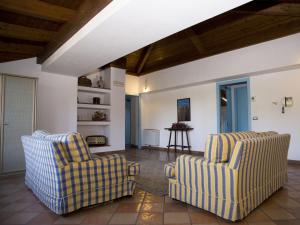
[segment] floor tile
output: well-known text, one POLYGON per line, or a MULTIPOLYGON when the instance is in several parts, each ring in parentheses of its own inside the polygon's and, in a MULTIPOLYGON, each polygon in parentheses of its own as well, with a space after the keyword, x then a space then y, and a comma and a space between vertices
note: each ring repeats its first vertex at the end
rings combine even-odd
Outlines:
POLYGON ((255 210, 251 212, 245 219, 248 223, 261 222, 268 222, 272 220, 264 213, 260 210, 255 210))
POLYGON ((131 224, 135 224, 137 220, 138 214, 139 213, 115 213, 112 217, 109 223, 109 224, 118 225, 131 224))
POLYGON ((180 202, 177 202, 173 203, 165 203, 164 210, 166 212, 186 212, 187 210, 187 204, 180 202))
POLYGON ((296 219, 295 217, 286 210, 282 208, 280 209, 264 209, 263 212, 269 216, 272 220, 287 220, 296 219))
POLYGON ((89 214, 81 223, 81 224, 88 225, 104 225, 108 224, 108 223, 111 218, 113 214, 107 213, 98 213, 96 214, 89 214))
POLYGON ((25 224, 38 215, 38 213, 34 213, 26 212, 27 213, 19 212, 21 213, 17 213, 12 215, 5 220, 4 220, 2 224, 17 224, 21 225, 25 224))
POLYGON ((54 224, 56 220, 58 220, 60 216, 55 214, 51 212, 44 212, 39 214, 35 217, 31 219, 28 223, 28 224, 33 225, 50 225, 54 224))
POLYGON ((56 220, 54 224, 80 224, 86 217, 87 216, 83 214, 85 213, 80 213, 80 211, 75 212, 70 214, 64 215, 66 216, 61 216, 56 220))
POLYGON ((214 214, 203 212, 199 213, 191 212, 190 214, 191 222, 194 224, 211 224, 216 223, 218 222, 216 216, 214 214))
POLYGON ((140 213, 138 217, 137 225, 162 225, 163 223, 163 214, 161 213, 140 213))
POLYGON ((144 202, 150 202, 163 203, 164 201, 164 197, 154 195, 150 194, 147 194, 144 199, 144 202))
POLYGON ((118 207, 116 212, 122 213, 123 211, 123 213, 128 212, 128 213, 130 212, 134 213, 135 212, 139 212, 142 204, 140 203, 120 203, 118 207))
POLYGON ((168 213, 164 213, 164 224, 179 224, 190 223, 190 221, 189 214, 185 212, 166 212, 168 213))
POLYGON ((146 202, 142 205, 141 210, 143 212, 149 212, 156 213, 163 212, 163 205, 165 204, 161 203, 146 202))

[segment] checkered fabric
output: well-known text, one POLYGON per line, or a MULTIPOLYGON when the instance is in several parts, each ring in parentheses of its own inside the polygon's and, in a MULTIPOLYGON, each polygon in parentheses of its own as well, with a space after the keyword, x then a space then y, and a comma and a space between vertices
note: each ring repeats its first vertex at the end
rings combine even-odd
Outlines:
POLYGON ((140 164, 135 162, 127 161, 128 173, 130 175, 135 176, 133 175, 138 175, 140 172, 140 164))
POLYGON ((175 162, 173 162, 165 164, 164 169, 165 176, 168 178, 174 178, 175 176, 175 164, 176 166, 175 162))
POLYGON ((48 135, 44 138, 54 141, 63 143, 64 149, 68 158, 69 162, 80 162, 92 159, 86 142, 80 133, 68 133, 66 134, 58 134, 48 135))
POLYGON ((228 163, 213 163, 199 157, 195 157, 188 155, 182 155, 176 159, 175 174, 175 179, 169 179, 169 197, 179 200, 211 212, 223 218, 233 221, 242 219, 246 216, 273 193, 283 186, 287 176, 287 157, 290 139, 290 135, 286 134, 284 135, 275 135, 241 140, 236 143, 233 153, 228 163))
POLYGON ((33 137, 42 138, 46 138, 46 136, 50 135, 50 133, 44 130, 38 130, 34 131, 32 135, 33 137))
POLYGON ((83 207, 115 199, 124 196, 133 194, 135 187, 135 181, 134 176, 128 174, 128 169, 127 162, 124 156, 115 154, 96 158, 90 160, 79 162, 68 162, 63 150, 62 143, 30 136, 22 136, 22 142, 25 154, 26 168, 25 183, 42 202, 54 212, 58 214, 65 214, 83 207))
POLYGON ((214 134, 208 135, 206 143, 204 158, 210 162, 217 162, 215 163, 224 162, 228 162, 232 153, 234 147, 237 141, 244 139, 255 137, 257 137, 257 133, 255 132, 250 131, 246 132, 226 133, 214 134))

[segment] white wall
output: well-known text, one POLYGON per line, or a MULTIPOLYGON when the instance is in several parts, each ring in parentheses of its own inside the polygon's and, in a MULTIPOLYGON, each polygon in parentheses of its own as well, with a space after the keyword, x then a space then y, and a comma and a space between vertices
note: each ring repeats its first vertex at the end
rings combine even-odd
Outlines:
MULTIPOLYGON (((215 104, 216 97, 215 84, 205 84, 205 85, 174 90, 149 94, 143 94, 141 98, 142 115, 142 129, 156 129, 160 130, 160 147, 166 147, 168 143, 169 132, 163 128, 170 127, 172 123, 177 122, 177 99, 189 97, 191 102, 191 122, 187 123, 195 129, 190 132, 190 143, 192 146, 192 150, 199 151, 204 151, 205 142, 207 134, 212 133, 216 133, 216 102, 215 104)), ((181 144, 181 135, 177 141, 181 144)), ((184 139, 185 141, 185 134, 184 139)))
POLYGON ((72 131, 76 131, 77 117, 76 98, 77 100, 77 78, 58 74, 48 73, 41 71, 41 66, 37 64, 35 58, 28 59, 4 63, 0 63, 0 73, 13 74, 23 76, 36 77, 38 78, 37 105, 37 129, 44 129, 54 133, 72 131))
POLYGON ((300 90, 299 86, 300 82, 300 69, 268 74, 261 76, 256 76, 251 78, 251 95, 255 96, 255 100, 252 104, 252 116, 258 116, 258 121, 252 121, 252 130, 259 131, 274 130, 280 133, 291 133, 291 140, 289 154, 289 159, 300 160, 300 109, 300 90), (275 105, 271 102, 280 102, 285 97, 293 97, 294 102, 294 106, 290 108, 286 108, 286 112, 282 115, 281 110, 281 105, 275 105))
POLYGON ((124 150, 125 148, 125 70, 112 67, 111 69, 110 67, 112 83, 111 102, 112 107, 111 114, 111 136, 110 134, 111 142, 111 146, 110 150, 124 150))
POLYGON ((141 122, 142 129, 148 128, 159 129, 161 132, 161 137, 160 147, 166 147, 168 138, 168 133, 163 129, 176 121, 176 101, 178 98, 191 97, 191 112, 192 116, 190 124, 194 129, 191 133, 191 141, 192 149, 198 151, 203 151, 207 134, 217 132, 216 93, 216 81, 226 80, 234 78, 245 77, 250 76, 250 89, 251 95, 256 97, 256 101, 251 105, 252 116, 258 116, 259 120, 252 122, 252 129, 259 131, 275 130, 281 133, 291 133, 292 139, 288 159, 300 160, 300 117, 300 109, 297 102, 300 97, 300 91, 299 87, 300 81, 300 33, 294 35, 225 53, 155 72, 141 77, 139 81, 140 92, 143 92, 144 85, 146 81, 150 92, 142 94, 141 99, 141 122), (294 97, 295 106, 287 109, 286 114, 281 114, 281 110, 279 106, 274 106, 271 101, 278 101, 285 96, 289 96, 294 97))
POLYGON ((139 95, 139 77, 137 76, 130 75, 126 75, 125 80, 125 91, 126 95, 139 95))

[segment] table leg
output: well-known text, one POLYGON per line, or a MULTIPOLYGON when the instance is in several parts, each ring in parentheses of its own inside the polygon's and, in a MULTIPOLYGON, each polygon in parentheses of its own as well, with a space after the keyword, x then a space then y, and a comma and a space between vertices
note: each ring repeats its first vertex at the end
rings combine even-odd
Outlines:
POLYGON ((174 145, 175 149, 175 153, 177 149, 177 131, 175 129, 175 147, 174 145))
POLYGON ((183 135, 184 131, 181 131, 181 139, 182 143, 181 141, 182 148, 182 151, 184 151, 184 146, 183 135))
POLYGON ((169 140, 167 148, 168 146, 168 153, 169 151, 171 142, 172 130, 170 130, 169 133, 169 140))
POLYGON ((188 148, 188 149, 190 153, 190 146, 189 142, 188 131, 186 131, 186 135, 188 148))

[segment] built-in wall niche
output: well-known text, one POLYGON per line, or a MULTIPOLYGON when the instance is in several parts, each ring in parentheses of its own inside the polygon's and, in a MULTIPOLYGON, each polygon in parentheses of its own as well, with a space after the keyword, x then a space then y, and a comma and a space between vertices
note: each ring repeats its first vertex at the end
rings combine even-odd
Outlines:
POLYGON ((94 109, 86 110, 86 108, 78 108, 77 113, 78 121, 110 121, 110 109, 94 109), (103 118, 105 117, 105 119, 96 119, 95 116, 95 115, 97 112, 103 115, 103 118))
POLYGON ((78 104, 95 104, 95 98, 99 98, 99 103, 96 104, 99 104, 100 102, 100 105, 110 105, 110 94, 108 93, 87 92, 86 90, 82 90, 82 92, 79 88, 78 95, 78 100, 77 98, 78 104))
POLYGON ((110 145, 110 126, 79 126, 81 135, 86 139, 87 136, 94 136, 101 135, 105 136, 107 141, 106 145, 110 145))
POLYGON ((111 89, 111 78, 110 74, 108 70, 97 70, 93 72, 86 75, 87 78, 91 80, 92 84, 92 87, 97 88, 99 88, 99 81, 102 80, 104 85, 103 89, 111 89))

